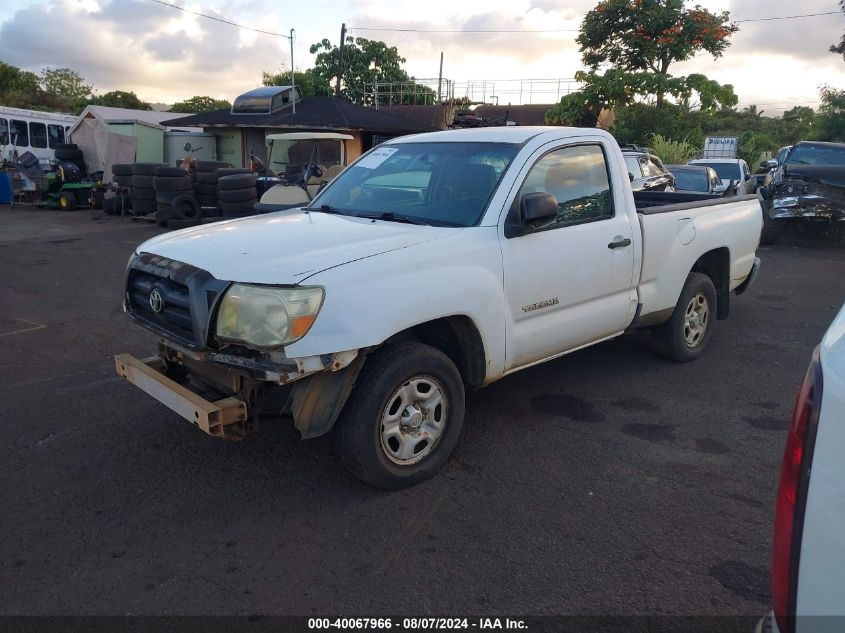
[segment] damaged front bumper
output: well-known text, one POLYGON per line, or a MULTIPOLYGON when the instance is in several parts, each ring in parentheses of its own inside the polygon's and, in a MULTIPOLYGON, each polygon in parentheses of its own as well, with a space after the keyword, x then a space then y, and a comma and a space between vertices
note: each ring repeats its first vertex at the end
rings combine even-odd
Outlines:
POLYGON ((836 222, 845 220, 845 202, 835 200, 814 194, 781 197, 773 200, 768 212, 771 219, 789 219, 798 218, 821 221, 836 222))

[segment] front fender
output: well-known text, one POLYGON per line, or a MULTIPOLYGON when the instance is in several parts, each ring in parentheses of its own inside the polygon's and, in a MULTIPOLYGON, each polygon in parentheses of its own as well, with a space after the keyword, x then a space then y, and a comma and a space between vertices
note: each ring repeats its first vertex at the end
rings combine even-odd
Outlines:
POLYGON ((355 261, 323 271, 303 280, 302 284, 323 286, 326 292, 324 304, 312 328, 304 338, 285 349, 286 357, 321 355, 342 349, 360 349, 378 346, 394 335, 418 324, 449 316, 461 315, 471 319, 480 333, 487 362, 486 381, 500 377, 504 370, 504 306, 502 262, 496 227, 474 227, 455 230, 454 234, 435 242, 420 244, 355 261))

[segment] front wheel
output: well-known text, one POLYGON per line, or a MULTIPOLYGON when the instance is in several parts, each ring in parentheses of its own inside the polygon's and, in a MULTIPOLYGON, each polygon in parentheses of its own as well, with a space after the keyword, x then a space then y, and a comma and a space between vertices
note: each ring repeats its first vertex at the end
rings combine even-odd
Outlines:
POLYGON ((695 360, 703 354, 712 332, 713 323, 716 317, 717 297, 713 283, 708 276, 698 273, 690 273, 683 287, 678 301, 670 319, 654 329, 657 351, 662 355, 675 361, 684 362, 695 360))
POLYGON ((458 441, 464 416, 464 387, 459 371, 447 356, 435 348, 415 342, 384 346, 369 357, 346 405, 337 433, 344 463, 351 473, 373 486, 385 489, 399 489, 413 485, 431 476, 445 463, 458 441))

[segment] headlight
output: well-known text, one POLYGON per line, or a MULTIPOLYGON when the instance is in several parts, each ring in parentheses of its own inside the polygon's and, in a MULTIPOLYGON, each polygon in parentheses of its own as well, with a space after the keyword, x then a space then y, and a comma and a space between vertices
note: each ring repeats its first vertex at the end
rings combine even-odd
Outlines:
POLYGON ((224 295, 217 315, 216 334, 219 339, 231 342, 239 342, 256 348, 275 348, 298 341, 309 331, 320 309, 325 294, 321 287, 284 288, 238 284, 233 284, 224 295))

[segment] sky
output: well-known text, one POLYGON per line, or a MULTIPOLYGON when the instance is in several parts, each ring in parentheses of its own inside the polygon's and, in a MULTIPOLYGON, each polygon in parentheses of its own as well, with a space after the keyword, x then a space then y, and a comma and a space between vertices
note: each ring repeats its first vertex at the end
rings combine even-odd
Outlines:
MULTIPOLYGON (((409 74, 418 78, 437 78, 441 51, 444 55, 443 76, 454 81, 456 96, 464 96, 472 83, 473 96, 495 95, 499 103, 552 103, 566 90, 567 83, 582 66, 575 38, 581 18, 598 0, 488 0, 482 3, 461 3, 450 0, 315 0, 304 2, 259 0, 166 0, 192 10, 258 29, 285 34, 295 28, 294 63, 298 71, 311 65, 310 45, 325 38, 337 43, 344 21, 352 36, 383 40, 399 49, 409 74), (373 28, 454 31, 481 30, 562 30, 555 33, 409 33, 373 28)), ((0 60, 37 72, 46 67, 70 67, 78 72, 101 93, 113 90, 133 91, 146 101, 169 103, 198 94, 231 100, 236 96, 261 84, 261 72, 290 69, 290 42, 285 38, 256 33, 180 11, 149 0, 0 0, 0 60)), ((741 24, 727 52, 718 61, 705 54, 671 67, 672 74, 699 72, 722 83, 732 83, 742 106, 755 104, 767 114, 778 115, 795 105, 817 106, 820 85, 845 89, 845 60, 827 50, 845 31, 845 14, 741 24)), ((838 11, 836 0, 698 0, 710 10, 729 10, 734 20, 838 11)))

